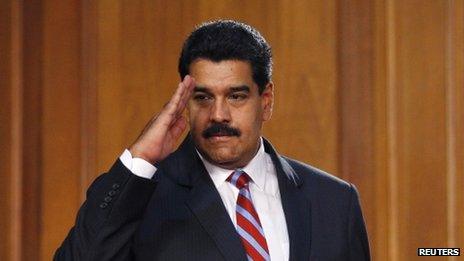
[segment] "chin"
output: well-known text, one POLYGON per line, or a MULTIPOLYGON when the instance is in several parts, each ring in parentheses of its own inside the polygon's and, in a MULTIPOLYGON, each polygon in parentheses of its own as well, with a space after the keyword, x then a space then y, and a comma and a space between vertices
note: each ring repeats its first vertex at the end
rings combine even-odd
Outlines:
POLYGON ((237 153, 234 152, 232 148, 226 148, 222 147, 222 148, 207 149, 202 151, 207 155, 205 155, 211 163, 218 165, 230 165, 230 164, 235 162, 238 160, 237 153))

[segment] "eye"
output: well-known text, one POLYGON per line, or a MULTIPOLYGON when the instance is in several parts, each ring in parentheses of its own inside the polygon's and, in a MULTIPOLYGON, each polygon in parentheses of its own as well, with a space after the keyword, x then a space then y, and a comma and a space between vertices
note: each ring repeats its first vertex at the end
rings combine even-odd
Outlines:
POLYGON ((238 101, 243 100, 247 98, 247 95, 243 93, 234 93, 232 94, 228 97, 232 100, 236 100, 238 101))
POLYGON ((193 99, 197 101, 205 101, 210 99, 212 98, 204 94, 196 94, 193 99))

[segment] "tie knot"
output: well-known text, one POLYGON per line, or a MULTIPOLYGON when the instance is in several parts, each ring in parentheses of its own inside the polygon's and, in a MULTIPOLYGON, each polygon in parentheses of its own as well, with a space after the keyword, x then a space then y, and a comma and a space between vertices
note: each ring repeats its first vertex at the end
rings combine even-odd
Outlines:
POLYGON ((245 187, 249 182, 251 180, 249 176, 242 170, 236 170, 227 178, 227 182, 228 181, 239 189, 239 190, 245 187))

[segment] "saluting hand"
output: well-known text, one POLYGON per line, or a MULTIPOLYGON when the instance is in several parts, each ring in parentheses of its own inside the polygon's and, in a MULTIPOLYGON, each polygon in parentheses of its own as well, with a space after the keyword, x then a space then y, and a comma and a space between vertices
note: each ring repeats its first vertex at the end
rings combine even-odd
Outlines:
POLYGON ((162 160, 174 151, 174 147, 177 141, 186 128, 187 124, 185 117, 182 114, 192 94, 195 84, 194 78, 187 75, 179 85, 174 94, 161 111, 150 120, 134 143, 130 146, 129 150, 133 157, 141 158, 153 164, 162 160))

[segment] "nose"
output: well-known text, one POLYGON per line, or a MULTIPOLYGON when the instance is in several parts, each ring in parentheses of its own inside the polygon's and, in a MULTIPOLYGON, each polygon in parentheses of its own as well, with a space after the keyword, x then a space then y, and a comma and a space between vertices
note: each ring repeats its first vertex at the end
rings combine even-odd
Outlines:
POLYGON ((222 123, 226 123, 230 122, 231 118, 230 111, 227 103, 222 99, 217 99, 211 109, 211 118, 210 116, 211 121, 216 122, 222 123))

